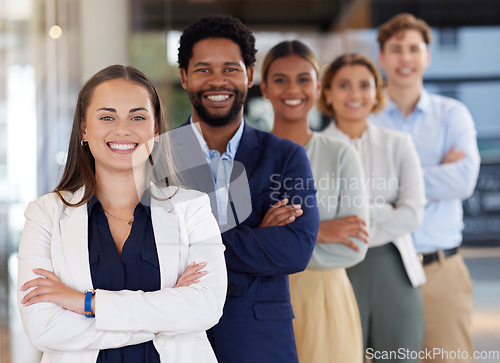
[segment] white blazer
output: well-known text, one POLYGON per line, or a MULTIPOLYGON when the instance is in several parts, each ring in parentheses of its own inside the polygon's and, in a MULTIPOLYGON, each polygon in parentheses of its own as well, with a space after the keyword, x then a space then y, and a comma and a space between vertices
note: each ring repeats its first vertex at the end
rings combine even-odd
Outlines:
MULTIPOLYGON (((399 251, 411 284, 415 287, 426 282, 425 273, 414 246, 411 234, 421 226, 426 202, 422 169, 416 149, 410 135, 396 131, 378 127, 372 124, 368 124, 367 133, 367 141, 368 145, 367 156, 371 165, 372 175, 367 175, 367 189, 370 195, 370 246, 374 247, 393 242, 399 251)), ((323 132, 327 135, 334 138, 345 140, 347 136, 338 129, 332 122, 323 132)))
MULTIPOLYGON (((151 198, 151 214, 161 273, 161 290, 150 292, 97 290, 95 298, 95 318, 89 318, 65 309, 53 303, 38 303, 28 307, 19 302, 27 292, 20 292, 19 287, 26 282, 37 277, 33 272, 32 268, 43 268, 54 272, 66 285, 81 291, 92 288, 88 249, 88 217, 86 204, 76 208, 66 206, 55 193, 46 194, 29 205, 25 213, 27 220, 22 234, 19 248, 18 303, 25 330, 32 345, 43 353, 42 362, 86 363, 95 362, 100 349, 115 348, 146 342, 152 340, 162 362, 174 363, 217 362, 208 340, 205 331, 216 324, 221 316, 227 288, 227 276, 225 267, 224 248, 218 226, 212 214, 208 196, 199 192, 181 189, 169 200, 161 201, 151 198), (206 262, 207 274, 197 283, 187 287, 173 288, 187 265, 192 262, 206 262)), ((171 196, 177 187, 153 188, 152 195, 163 197, 171 196)), ((83 194, 83 188, 72 194, 67 192, 67 199, 72 203, 78 202, 83 194)))

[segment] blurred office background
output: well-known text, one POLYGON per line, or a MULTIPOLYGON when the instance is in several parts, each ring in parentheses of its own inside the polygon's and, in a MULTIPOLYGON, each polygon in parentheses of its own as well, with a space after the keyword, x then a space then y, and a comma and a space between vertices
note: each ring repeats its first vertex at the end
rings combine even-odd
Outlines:
MULTIPOLYGON (((429 91, 457 98, 468 106, 475 120, 482 163, 479 181, 474 196, 465 202, 465 253, 475 284, 474 336, 478 350, 500 350, 500 46, 500 8, 497 0, 0 0, 0 363, 30 363, 39 361, 38 353, 31 348, 24 335, 16 307, 15 289, 17 245, 24 223, 23 212, 30 201, 54 188, 61 174, 78 91, 87 78, 106 66, 118 63, 136 66, 152 79, 158 87, 165 102, 171 127, 184 122, 190 113, 189 99, 181 87, 176 62, 179 33, 192 20, 204 15, 221 13, 237 16, 255 32, 259 51, 256 69, 256 84, 250 91, 246 107, 246 118, 254 126, 269 131, 273 119, 271 105, 261 98, 258 87, 261 60, 266 51, 281 40, 298 38, 311 46, 323 65, 344 52, 360 52, 377 60, 376 27, 398 12, 409 12, 424 19, 433 27, 432 64, 426 74, 425 86, 429 91)), ((321 129, 324 120, 314 109, 311 113, 311 127, 321 129)))

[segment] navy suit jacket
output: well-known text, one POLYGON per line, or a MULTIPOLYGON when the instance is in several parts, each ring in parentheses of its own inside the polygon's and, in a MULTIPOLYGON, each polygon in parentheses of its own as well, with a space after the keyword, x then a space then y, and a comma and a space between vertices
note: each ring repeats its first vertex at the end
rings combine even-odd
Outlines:
MULTIPOLYGON (((208 335, 220 363, 250 362, 289 363, 297 362, 297 357, 292 323, 293 315, 289 294, 288 275, 304 270, 308 264, 315 242, 319 225, 319 220, 313 179, 307 155, 302 147, 290 141, 279 138, 269 133, 253 129, 245 123, 243 134, 235 158, 232 180, 245 173, 248 178, 249 196, 245 197, 245 188, 238 188, 240 193, 230 192, 232 202, 230 208, 235 216, 237 226, 222 233, 228 274, 228 292, 222 318, 216 326, 208 331, 208 335), (304 214, 287 226, 258 228, 264 216, 273 203, 287 196, 292 204, 301 204, 304 214), (249 203, 251 198, 251 209, 246 207, 249 203), (238 217, 249 215, 246 219, 238 217)), ((205 160, 204 164, 184 171, 181 175, 183 185, 206 192, 210 195, 215 216, 217 217, 212 173, 205 160)), ((194 157, 199 162, 205 158, 192 129, 189 133, 193 139, 173 140, 174 150, 180 153, 178 160, 182 162, 194 157)))

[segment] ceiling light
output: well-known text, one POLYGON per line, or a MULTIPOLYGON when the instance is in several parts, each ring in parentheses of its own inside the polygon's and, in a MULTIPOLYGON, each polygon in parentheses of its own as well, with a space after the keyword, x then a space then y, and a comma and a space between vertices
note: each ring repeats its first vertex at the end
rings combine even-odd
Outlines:
POLYGON ((49 36, 54 39, 58 39, 60 38, 62 34, 62 30, 60 26, 56 25, 54 25, 50 28, 49 32, 49 36))

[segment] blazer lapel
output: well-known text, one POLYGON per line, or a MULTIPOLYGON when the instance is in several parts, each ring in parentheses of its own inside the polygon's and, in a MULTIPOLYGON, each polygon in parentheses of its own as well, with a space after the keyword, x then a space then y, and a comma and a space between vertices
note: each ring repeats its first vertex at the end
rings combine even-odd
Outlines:
POLYGON ((178 172, 181 185, 187 188, 201 191, 209 194, 213 213, 216 217, 218 215, 215 194, 215 186, 211 169, 207 162, 206 158, 203 152, 188 120, 188 121, 176 129, 169 131, 170 138, 172 145, 174 163, 178 172))
MULTIPOLYGON (((87 205, 85 204, 75 208, 71 207, 67 207, 65 211, 66 218, 61 219, 59 223, 62 244, 70 275, 77 289, 81 291, 92 288, 92 281, 90 272, 88 246, 88 224, 87 205)), ((74 194, 70 203, 75 203, 79 201, 83 194, 83 187, 74 194)))
MULTIPOLYGON (((179 258, 180 254, 179 247, 180 242, 179 217, 174 208, 170 200, 163 201, 152 198, 151 203, 151 210, 152 220, 160 268, 161 280, 161 288, 171 287, 175 286, 178 278, 179 267, 179 258)), ((153 195, 160 195, 161 198, 167 198, 175 191, 176 187, 171 187, 164 189, 153 188, 153 195)))
POLYGON ((254 168, 255 164, 257 160, 258 146, 258 142, 255 130, 251 127, 245 122, 243 133, 236 155, 235 160, 240 161, 245 167, 246 173, 248 177, 250 177, 254 168))
POLYGON ((370 148, 368 157, 370 158, 371 171, 373 175, 368 175, 365 177, 371 179, 375 178, 376 182, 380 176, 382 179, 386 172, 387 166, 388 164, 385 159, 387 156, 384 151, 386 148, 384 146, 387 141, 383 136, 383 135, 377 127, 371 124, 368 124, 368 144, 370 148))

